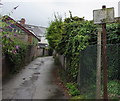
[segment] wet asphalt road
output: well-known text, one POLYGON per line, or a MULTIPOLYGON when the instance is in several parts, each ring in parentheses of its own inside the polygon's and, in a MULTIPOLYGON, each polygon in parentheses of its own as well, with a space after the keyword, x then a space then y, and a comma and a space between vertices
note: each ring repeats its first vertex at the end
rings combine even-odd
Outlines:
POLYGON ((54 80, 54 78, 52 74, 53 69, 55 68, 54 61, 53 57, 41 57, 39 58, 38 58, 33 61, 16 75, 13 77, 8 81, 3 83, 3 99, 66 99, 66 98, 63 93, 59 86, 58 86, 53 82, 54 80))

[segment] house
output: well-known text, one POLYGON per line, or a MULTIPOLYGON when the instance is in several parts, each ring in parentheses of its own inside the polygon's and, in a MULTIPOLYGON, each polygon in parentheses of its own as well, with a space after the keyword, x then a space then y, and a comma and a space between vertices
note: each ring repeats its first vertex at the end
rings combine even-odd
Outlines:
MULTIPOLYGON (((31 25, 29 25, 25 23, 25 19, 23 18, 18 22, 13 19, 9 16, 4 16, 2 21, 8 24, 9 25, 8 27, 3 29, 4 30, 11 32, 12 32, 18 36, 15 38, 19 38, 18 39, 28 43, 35 46, 35 48, 36 48, 38 49, 39 47, 39 54, 40 56, 47 55, 48 55, 48 43, 45 37, 46 29, 46 27, 37 26, 31 25)), ((11 36, 14 37, 14 35, 11 36)), ((37 56, 36 54, 35 56, 37 56)))
POLYGON ((25 19, 23 18, 19 21, 20 23, 20 24, 26 28, 28 30, 34 34, 41 40, 38 44, 40 49, 41 49, 42 55, 41 53, 42 56, 47 55, 48 55, 48 42, 45 36, 46 31, 46 27, 39 26, 31 25, 25 23, 25 19))
POLYGON ((3 30, 7 30, 6 31, 12 32, 17 35, 17 38, 25 42, 28 42, 30 44, 36 44, 37 46, 38 42, 42 41, 35 35, 35 34, 31 32, 23 26, 10 17, 8 16, 4 16, 2 20, 4 22, 7 24, 8 24, 8 26, 3 28, 3 30))
POLYGON ((35 34, 35 35, 42 40, 39 42, 43 44, 44 43, 46 45, 48 45, 48 42, 45 36, 46 31, 46 27, 38 26, 25 24, 23 26, 31 32, 35 34))
MULTIPOLYGON (((2 21, 3 22, 8 26, 6 26, 2 28, 3 32, 5 29, 6 33, 7 31, 13 33, 9 36, 12 38, 16 38, 16 39, 29 44, 28 53, 27 51, 26 57, 27 59, 25 60, 29 62, 34 58, 40 56, 41 56, 42 53, 40 49, 38 49, 38 46, 41 40, 39 39, 41 38, 39 38, 33 33, 27 29, 21 24, 16 21, 9 16, 3 16, 2 21)), ((24 22, 24 18, 22 21, 24 22)))

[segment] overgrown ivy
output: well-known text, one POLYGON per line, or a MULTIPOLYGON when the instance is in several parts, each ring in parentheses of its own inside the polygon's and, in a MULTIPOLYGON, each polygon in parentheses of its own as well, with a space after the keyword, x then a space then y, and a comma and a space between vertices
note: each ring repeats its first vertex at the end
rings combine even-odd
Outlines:
POLYGON ((115 23, 111 24, 107 24, 107 43, 112 44, 120 43, 120 23, 115 23))
MULTIPOLYGON (((76 83, 78 74, 80 59, 80 53, 89 45, 96 45, 97 43, 97 35, 98 31, 97 28, 99 27, 103 28, 102 27, 101 25, 98 26, 93 24, 93 21, 88 21, 83 18, 76 17, 78 16, 73 17, 71 11, 70 13, 70 17, 66 18, 62 21, 62 20, 58 18, 51 23, 48 31, 47 32, 47 37, 48 35, 51 39, 48 38, 48 41, 51 47, 58 53, 65 56, 66 58, 67 69, 65 69, 61 75, 62 75, 63 81, 68 82, 70 82, 70 84, 67 84, 68 88, 70 88, 69 94, 70 92, 71 96, 72 94, 80 99, 81 98, 88 98, 91 96, 92 98, 94 93, 92 92, 87 93, 87 96, 76 96, 77 94, 79 95, 75 88, 74 84, 71 85, 71 82, 74 83, 72 82, 76 83), (58 24, 58 20, 59 22, 61 24, 58 24), (58 28, 58 25, 61 25, 61 27, 59 26, 58 28), (54 40, 56 40, 57 39, 56 43, 54 40), (58 38, 55 37, 58 36, 58 38), (54 22, 54 26, 53 24, 54 22), (54 48, 53 46, 54 44, 54 48)), ((112 63, 111 63, 109 68, 108 71, 109 78, 107 78, 111 80, 108 84, 108 88, 109 96, 115 97, 113 96, 118 96, 118 82, 116 82, 119 77, 120 76, 117 74, 119 71, 119 67, 120 66, 114 65, 115 60, 118 65, 119 65, 119 59, 112 60, 112 63), (116 73, 117 75, 118 77, 116 77, 116 73), (113 80, 114 79, 116 80, 113 80), (115 85, 117 86, 114 86, 115 85), (115 87, 112 87, 113 86, 115 87)), ((107 44, 120 44, 120 23, 113 23, 111 24, 107 24, 106 28, 107 30, 107 44)), ((88 81, 88 84, 90 84, 88 88, 86 86, 86 90, 89 91, 92 89, 95 89, 95 85, 91 84, 88 81)), ((112 52, 111 51, 109 45, 107 45, 107 52, 108 54, 112 52)), ((94 73, 92 71, 90 75, 95 77, 96 75, 96 73, 94 73)), ((111 55, 110 54, 107 58, 112 59, 111 55)), ((111 60, 107 61, 110 62, 111 60)), ((119 52, 119 50, 116 51, 119 52)), ((102 33, 101 35, 103 35, 102 33)), ((82 66, 81 68, 83 68, 82 66)))
POLYGON ((50 24, 50 26, 47 31, 47 38, 50 45, 52 47, 60 54, 64 54, 67 58, 69 61, 69 67, 68 71, 67 71, 70 78, 74 81, 76 81, 78 72, 79 63, 79 59, 80 51, 85 49, 88 44, 89 46, 89 42, 92 41, 96 41, 96 26, 92 23, 94 22, 90 21, 84 20, 84 18, 80 18, 76 16, 74 17, 72 17, 71 11, 70 13, 70 18, 65 18, 63 22, 62 21, 60 18, 55 18, 55 21, 50 24), (57 36, 59 40, 55 41, 56 39, 55 35, 56 36, 57 36), (60 22, 61 28, 59 25, 60 22))

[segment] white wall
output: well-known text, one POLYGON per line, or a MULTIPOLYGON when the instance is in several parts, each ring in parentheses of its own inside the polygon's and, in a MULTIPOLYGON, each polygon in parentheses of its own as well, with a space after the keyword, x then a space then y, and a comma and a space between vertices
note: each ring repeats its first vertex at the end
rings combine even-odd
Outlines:
POLYGON ((47 43, 48 45, 48 42, 46 38, 45 37, 41 37, 41 43, 47 43))

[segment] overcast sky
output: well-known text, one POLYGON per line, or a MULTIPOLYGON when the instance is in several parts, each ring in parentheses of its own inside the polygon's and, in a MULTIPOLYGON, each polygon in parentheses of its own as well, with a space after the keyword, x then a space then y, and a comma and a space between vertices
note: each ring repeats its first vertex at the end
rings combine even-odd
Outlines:
POLYGON ((85 19, 90 20, 94 19, 93 18, 93 10, 97 9, 101 9, 102 7, 102 5, 106 5, 107 8, 112 7, 114 7, 115 11, 115 17, 119 16, 118 15, 118 3, 120 0, 3 0, 1 1, 3 5, 2 6, 2 15, 5 15, 10 13, 13 9, 15 7, 19 5, 19 7, 11 13, 11 17, 15 19, 16 20, 21 20, 19 19, 24 18, 26 19, 26 23, 28 24, 42 26, 48 26, 50 21, 55 18, 53 16, 55 11, 55 13, 57 12, 64 18, 66 15, 68 18, 69 14, 69 10, 72 11, 73 16, 85 17, 85 19))

